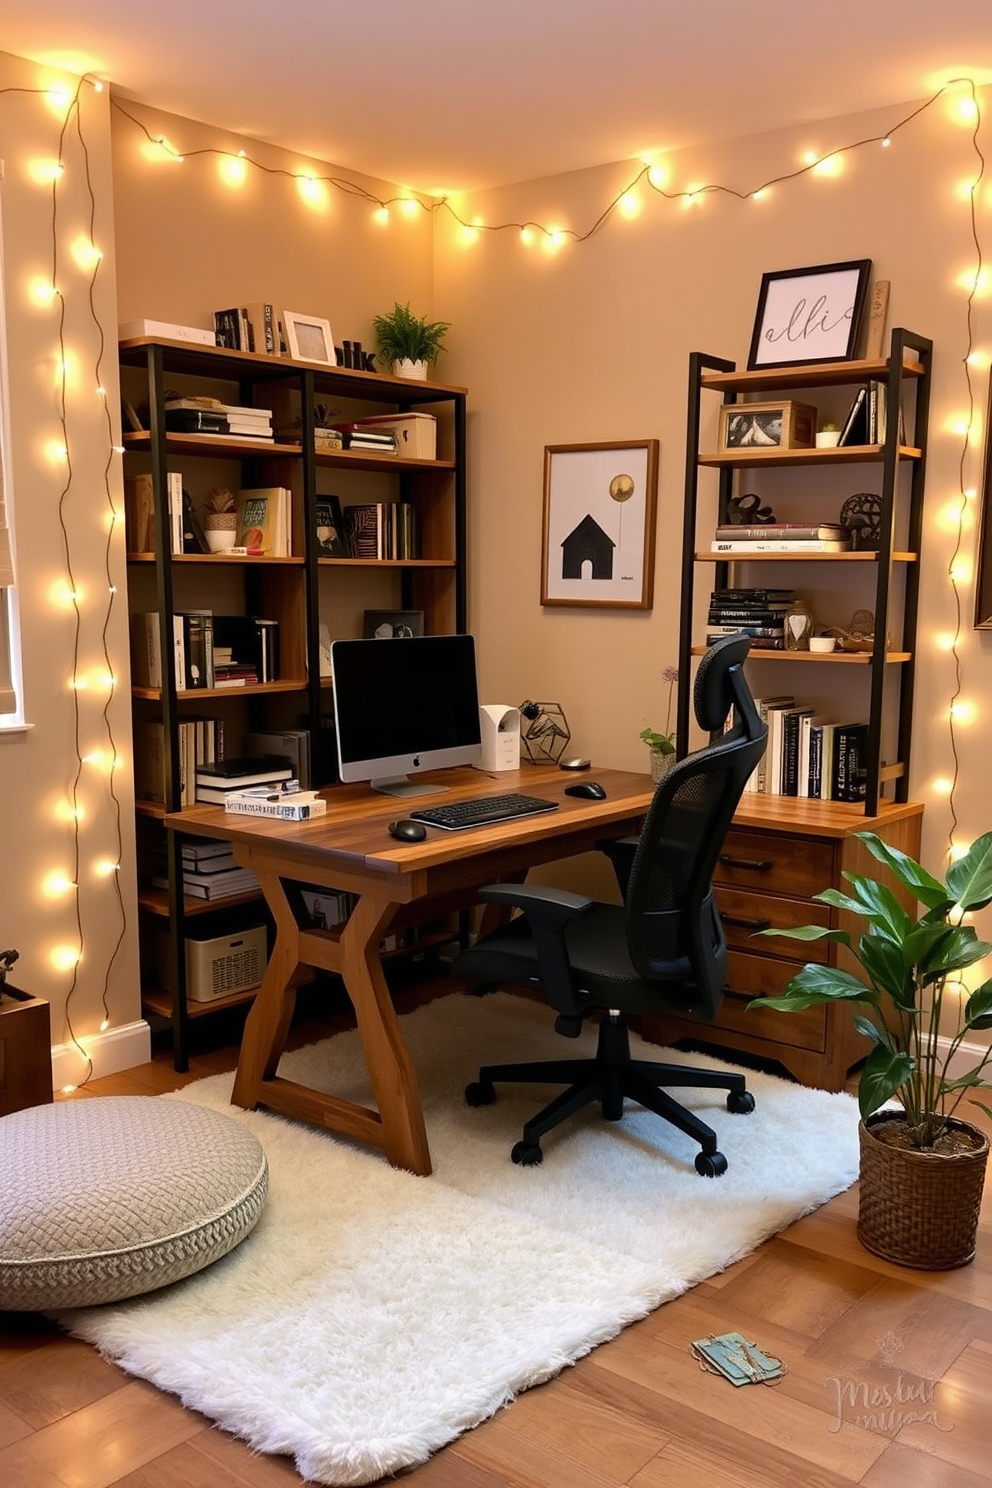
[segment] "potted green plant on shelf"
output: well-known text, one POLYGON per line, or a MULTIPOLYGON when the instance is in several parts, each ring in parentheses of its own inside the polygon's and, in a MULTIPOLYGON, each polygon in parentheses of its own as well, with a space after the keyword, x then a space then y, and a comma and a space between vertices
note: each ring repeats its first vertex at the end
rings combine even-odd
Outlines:
POLYGON ((841 431, 837 423, 828 419, 819 425, 815 438, 816 448, 829 448, 836 447, 839 443, 841 431))
POLYGON ((674 731, 672 727, 673 689, 679 678, 678 667, 666 666, 661 673, 662 682, 668 686, 666 721, 666 729, 662 733, 647 727, 640 732, 639 738, 648 745, 650 753, 650 767, 652 779, 657 783, 665 776, 675 761, 675 748, 674 731))
MULTIPOLYGON (((983 1131, 954 1115, 968 1092, 991 1085, 986 1077, 992 1046, 975 1052, 967 1037, 992 1030, 992 978, 967 995, 960 987, 959 974, 992 952, 965 917, 992 902, 992 831, 977 839, 940 882, 910 857, 870 832, 854 834, 923 910, 915 917, 886 883, 847 871, 850 893, 829 888, 813 898, 868 922, 856 944, 848 930, 811 925, 757 933, 806 941, 830 940, 850 951, 858 971, 811 963, 793 976, 780 996, 758 998, 748 1006, 794 1013, 826 1004, 851 1003, 855 1025, 873 1045, 859 1078, 860 1182, 858 1236, 866 1248, 897 1264, 923 1269, 950 1269, 973 1258, 989 1142, 983 1131)), ((991 1117, 992 1108, 971 1097, 991 1117)))
POLYGON ((403 305, 396 302, 391 312, 373 317, 372 325, 378 349, 384 361, 392 367, 394 375, 422 380, 426 379, 429 368, 435 364, 444 347, 444 338, 451 324, 443 321, 430 321, 413 313, 408 303, 403 305))

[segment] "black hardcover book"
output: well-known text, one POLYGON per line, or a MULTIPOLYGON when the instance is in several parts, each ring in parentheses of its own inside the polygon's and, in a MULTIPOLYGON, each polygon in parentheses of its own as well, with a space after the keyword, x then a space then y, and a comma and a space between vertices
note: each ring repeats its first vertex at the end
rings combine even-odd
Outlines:
POLYGON ((165 424, 168 431, 182 433, 220 434, 231 432, 228 418, 224 415, 210 410, 174 409, 165 411, 165 424))
POLYGON ((840 435, 839 446, 865 445, 869 443, 868 432, 868 387, 861 387, 857 392, 840 435))
POLYGON ((860 723, 837 726, 834 739, 835 763, 833 800, 846 802, 858 802, 866 799, 867 785, 867 724, 860 723))
POLYGON ((345 540, 342 510, 339 498, 333 494, 319 497, 316 506, 316 538, 318 555, 323 557, 346 558, 350 554, 345 540))
POLYGON ((183 513, 183 551, 187 553, 206 553, 210 551, 203 528, 198 517, 189 492, 184 488, 182 493, 183 513))

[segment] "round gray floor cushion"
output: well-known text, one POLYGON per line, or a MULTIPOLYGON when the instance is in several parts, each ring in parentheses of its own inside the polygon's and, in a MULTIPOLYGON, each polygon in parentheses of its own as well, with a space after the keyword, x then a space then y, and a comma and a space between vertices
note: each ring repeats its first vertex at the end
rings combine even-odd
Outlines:
POLYGON ((104 1097, 60 1102, 32 1108, 0 1118, 0 1310, 56 1309, 105 1303, 147 1292, 195 1273, 232 1250, 254 1227, 266 1198, 268 1174, 264 1151, 256 1138, 232 1117, 186 1102, 150 1097, 104 1097))

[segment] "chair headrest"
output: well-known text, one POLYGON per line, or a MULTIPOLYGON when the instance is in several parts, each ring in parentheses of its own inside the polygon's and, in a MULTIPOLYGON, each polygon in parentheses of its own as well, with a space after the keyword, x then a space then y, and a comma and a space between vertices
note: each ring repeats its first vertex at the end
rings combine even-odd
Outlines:
POLYGON ((750 640, 744 633, 725 637, 714 643, 702 658, 695 677, 693 703, 696 720, 700 728, 709 733, 722 728, 734 701, 735 689, 731 674, 734 669, 741 667, 750 649, 750 640))

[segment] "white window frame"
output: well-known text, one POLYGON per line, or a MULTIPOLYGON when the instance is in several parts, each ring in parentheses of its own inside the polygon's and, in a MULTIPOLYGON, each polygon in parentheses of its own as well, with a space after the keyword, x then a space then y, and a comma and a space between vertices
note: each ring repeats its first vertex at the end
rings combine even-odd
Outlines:
MULTIPOLYGON (((9 686, 15 694, 15 711, 0 714, 0 733, 25 729, 19 610, 16 587, 0 588, 0 686, 9 686)), ((10 420, 8 390, 9 386, 6 336, 6 308, 4 300, 3 247, 3 194, 0 190, 0 476, 12 561, 16 577, 16 549, 14 528, 13 495, 10 477, 10 420)))

